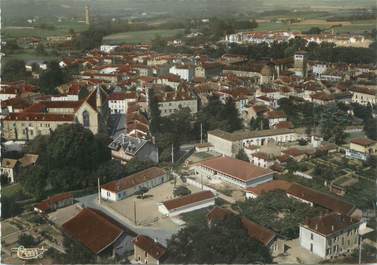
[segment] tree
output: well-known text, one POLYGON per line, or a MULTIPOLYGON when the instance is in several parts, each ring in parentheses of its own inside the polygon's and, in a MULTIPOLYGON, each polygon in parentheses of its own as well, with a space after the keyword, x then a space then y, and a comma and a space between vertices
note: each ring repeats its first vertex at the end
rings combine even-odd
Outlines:
POLYGON ((286 170, 287 169, 289 173, 292 173, 298 170, 299 168, 299 163, 297 161, 290 157, 287 162, 286 166, 286 170))
POLYGON ((71 79, 70 78, 66 72, 60 68, 59 63, 56 61, 51 61, 48 65, 48 69, 40 75, 39 84, 41 91, 46 94, 57 94, 56 87, 69 81, 71 79))
POLYGON ((46 54, 46 52, 43 44, 41 42, 36 48, 36 53, 42 55, 46 54))
POLYGON ((5 194, 2 194, 1 198, 0 196, 1 204, 1 218, 4 219, 12 217, 17 215, 21 213, 22 212, 22 208, 16 203, 16 199, 18 199, 14 196, 5 196, 5 194))
POLYGON ((66 254, 62 255, 57 255, 57 259, 58 259, 56 263, 65 264, 94 264, 96 260, 95 261, 95 256, 86 248, 83 245, 76 241, 65 236, 63 240, 63 244, 66 254))
POLYGON ((157 51, 162 51, 167 45, 167 41, 164 39, 158 34, 157 34, 151 42, 152 46, 153 49, 157 51))
POLYGON ((373 118, 366 120, 366 122, 364 124, 364 130, 367 137, 373 140, 377 140, 377 118, 373 118))
POLYGON ((87 88, 81 88, 78 95, 79 99, 80 100, 85 99, 89 94, 89 92, 87 88))
POLYGON ((349 118, 347 114, 339 109, 336 105, 332 105, 325 107, 321 115, 320 125, 321 127, 321 133, 325 141, 331 141, 337 144, 342 144, 346 136, 344 132, 345 127, 349 122, 349 118))
POLYGON ((288 197, 284 191, 277 190, 279 191, 266 192, 254 199, 250 199, 243 202, 238 203, 239 208, 243 215, 255 222, 263 225, 271 229, 277 233, 290 239, 297 238, 299 235, 299 224, 303 222, 307 218, 318 216, 323 209, 316 207, 312 207, 309 205, 288 197))
POLYGON ((26 149, 26 153, 39 154, 45 151, 48 143, 50 139, 50 136, 48 135, 38 135, 31 141, 29 141, 25 149, 26 149))
POLYGON ((28 234, 22 233, 23 234, 19 235, 17 243, 20 245, 25 246, 23 247, 27 248, 35 246, 36 243, 34 237, 28 234))
POLYGON ((110 163, 101 165, 111 159, 110 151, 107 147, 107 138, 100 135, 94 136, 90 130, 84 128, 79 124, 66 124, 60 126, 54 131, 53 131, 48 139, 38 138, 32 140, 30 146, 40 146, 40 143, 47 142, 46 146, 36 148, 40 157, 36 165, 27 170, 23 173, 22 182, 23 188, 37 198, 41 198, 45 196, 47 187, 58 192, 69 190, 75 188, 87 187, 89 185, 96 185, 98 176, 95 172, 103 174, 103 170, 108 170, 105 177, 112 178, 117 173, 113 171, 120 168, 110 163))
POLYGON ((256 119, 253 117, 250 121, 250 129, 253 130, 264 130, 269 129, 269 120, 263 117, 258 115, 256 119))
POLYGON ((191 194, 191 191, 185 186, 179 186, 175 188, 173 192, 174 197, 179 197, 189 195, 191 194))
POLYGON ((209 130, 219 129, 231 132, 238 130, 242 128, 242 122, 239 116, 238 110, 237 110, 233 101, 234 100, 228 99, 224 105, 217 96, 211 96, 209 99, 208 105, 198 112, 197 117, 197 122, 196 129, 201 127, 197 125, 203 124, 203 128, 206 133, 209 130))
POLYGON ((150 123, 150 129, 152 134, 155 134, 160 132, 161 114, 157 100, 153 89, 149 89, 148 92, 149 105, 150 123))
POLYGON ((242 128, 242 121, 240 117, 239 118, 239 113, 237 109, 236 108, 234 101, 230 98, 228 98, 221 113, 221 114, 225 119, 227 121, 227 125, 224 129, 231 132, 242 128))
POLYGON ((148 168, 152 166, 153 166, 153 162, 147 161, 143 161, 135 159, 131 159, 127 164, 125 168, 125 175, 130 175, 134 173, 148 168))
POLYGON ((9 183, 9 179, 7 175, 3 174, 1 174, 0 177, 0 182, 1 186, 4 186, 8 184, 9 183))
POLYGON ((102 183, 106 183, 116 179, 119 179, 127 175, 127 171, 125 166, 121 164, 122 163, 118 160, 111 159, 99 165, 99 167, 95 170, 93 174, 93 178, 100 177, 102 183))
POLYGON ((236 156, 237 159, 242 160, 248 162, 250 162, 250 159, 249 158, 243 149, 240 149, 236 156))
POLYGON ((317 34, 315 35, 321 34, 322 30, 318 27, 312 27, 308 30, 303 32, 304 34, 308 34, 312 35, 313 34, 317 34))
POLYGON ((223 221, 219 221, 210 226, 204 225, 190 225, 182 229, 168 241, 168 258, 167 263, 196 263, 200 264, 207 263, 211 264, 222 263, 271 263, 272 259, 269 253, 268 249, 255 240, 250 238, 247 232, 243 227, 239 216, 234 215, 227 218, 223 221))
POLYGON ((101 45, 103 37, 104 37, 105 33, 103 30, 99 30, 91 28, 89 30, 81 32, 75 43, 76 48, 77 48, 84 51, 94 49, 92 48, 97 48, 101 45))
POLYGON ((23 60, 13 59, 8 61, 7 61, 4 66, 2 73, 2 77, 4 81, 15 81, 24 80, 28 77, 28 73, 26 72, 25 63, 23 60))
POLYGON ((45 169, 41 166, 38 165, 33 167, 29 167, 22 171, 20 175, 21 183, 22 186, 25 191, 26 192, 32 195, 37 199, 41 199, 45 196, 47 183, 48 174, 45 169))

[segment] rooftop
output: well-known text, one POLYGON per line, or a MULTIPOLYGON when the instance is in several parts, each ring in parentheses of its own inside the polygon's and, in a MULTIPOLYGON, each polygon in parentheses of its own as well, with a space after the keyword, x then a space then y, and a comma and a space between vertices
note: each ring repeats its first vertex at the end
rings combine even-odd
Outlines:
POLYGON ((65 233, 74 239, 81 243, 91 251, 96 254, 98 254, 107 248, 115 242, 124 232, 121 226, 115 221, 98 210, 90 208, 86 208, 82 210, 77 215, 62 225, 65 233))
POLYGON ((46 212, 50 210, 53 205, 59 202, 69 199, 73 199, 73 195, 69 192, 65 192, 67 193, 63 193, 59 194, 49 197, 45 200, 42 201, 35 206, 35 207, 43 212, 46 212))
POLYGON ((294 183, 288 188, 287 193, 299 198, 313 203, 322 207, 333 211, 342 214, 347 215, 351 214, 355 207, 354 205, 331 195, 317 191, 307 187, 294 183))
POLYGON ((264 193, 272 191, 281 190, 286 191, 291 187, 292 183, 289 182, 284 180, 274 180, 269 182, 261 184, 255 187, 251 187, 246 190, 247 191, 259 196, 260 195, 264 193))
POLYGON ((127 153, 134 155, 138 152, 141 147, 145 145, 148 141, 143 139, 130 136, 125 135, 127 134, 122 133, 110 143, 108 147, 112 150, 116 150, 117 152, 121 147, 127 153))
POLYGON ((104 189, 113 192, 118 192, 135 186, 142 183, 155 178, 160 177, 166 174, 166 172, 162 169, 158 167, 152 167, 141 171, 125 177, 105 184, 100 187, 104 189))
POLYGON ((188 195, 178 198, 162 202, 163 205, 169 210, 177 209, 178 208, 195 203, 214 198, 214 194, 210 191, 202 191, 200 192, 199 192, 188 195))
POLYGON ((214 170, 228 176, 235 178, 244 182, 268 175, 275 172, 269 169, 255 166, 247 162, 240 160, 227 157, 217 157, 200 163, 201 166, 214 170))
POLYGON ((294 133, 302 133, 302 128, 290 129, 282 128, 284 129, 276 129, 260 130, 256 131, 246 130, 234 131, 236 132, 231 133, 217 129, 215 130, 210 131, 207 133, 229 141, 240 141, 245 139, 258 137, 280 135, 294 133))
POLYGON ((366 138, 355 138, 351 140, 351 143, 363 146, 368 146, 376 144, 377 142, 373 140, 366 138))
POLYGON ((359 220, 352 218, 348 216, 343 215, 334 212, 329 214, 312 218, 305 221, 303 225, 308 228, 314 231, 326 236, 348 228, 348 227, 359 223, 359 220))
POLYGON ((153 239, 147 236, 143 235, 139 235, 133 240, 134 244, 146 252, 154 258, 158 260, 160 260, 166 253, 166 248, 158 242, 154 241, 153 239))

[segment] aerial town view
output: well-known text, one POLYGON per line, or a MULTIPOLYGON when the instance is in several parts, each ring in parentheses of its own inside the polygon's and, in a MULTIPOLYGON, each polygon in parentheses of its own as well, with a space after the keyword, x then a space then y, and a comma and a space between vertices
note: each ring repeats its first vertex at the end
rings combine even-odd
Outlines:
POLYGON ((0 102, 1 264, 377 264, 377 5, 374 0, 7 0, 1 0, 1 65, 0 102))

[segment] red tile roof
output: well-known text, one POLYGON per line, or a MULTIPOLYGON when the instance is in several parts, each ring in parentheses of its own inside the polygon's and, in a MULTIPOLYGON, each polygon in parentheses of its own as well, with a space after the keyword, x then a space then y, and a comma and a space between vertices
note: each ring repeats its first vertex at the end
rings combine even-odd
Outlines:
POLYGON ((164 257, 167 251, 165 247, 151 238, 147 236, 143 235, 138 235, 133 241, 135 245, 146 252, 155 259, 160 261, 160 259, 164 257))
POLYGON ((299 156, 305 154, 305 152, 296 148, 288 148, 290 149, 283 150, 282 153, 283 153, 290 156, 294 157, 299 156))
POLYGON ((284 180, 274 180, 269 182, 261 184, 255 187, 251 187, 245 190, 258 196, 264 193, 272 191, 280 190, 287 191, 291 186, 293 184, 284 180))
POLYGON ((273 231, 258 224, 248 219, 249 218, 242 217, 241 220, 243 226, 247 231, 249 237, 254 239, 258 241, 264 245, 264 246, 268 246, 272 240, 276 237, 276 235, 273 231))
POLYGON ((161 203, 169 210, 171 210, 175 209, 192 204, 211 199, 215 198, 214 194, 210 191, 202 191, 200 192, 199 192, 188 195, 178 198, 170 200, 161 203))
POLYGON ((343 215, 334 212, 323 216, 320 216, 305 220, 304 225, 306 227, 316 232, 326 236, 348 228, 351 226, 355 227, 357 227, 352 225, 359 224, 359 220, 343 215))
POLYGON ((73 195, 69 192, 65 193, 64 193, 52 196, 36 205, 35 208, 39 209, 40 211, 45 212, 50 211, 54 204, 55 204, 59 202, 64 201, 69 199, 73 199, 73 195))
POLYGON ((133 174, 120 179, 105 184, 100 187, 104 189, 113 192, 118 192, 135 186, 139 184, 141 184, 149 180, 165 175, 166 173, 163 169, 156 167, 152 167, 133 174))
POLYGON ((266 118, 271 119, 286 118, 286 114, 284 112, 280 111, 270 111, 266 113, 265 112, 266 118))
POLYGON ((373 145, 377 143, 377 141, 372 140, 367 138, 355 138, 351 140, 351 143, 363 146, 368 146, 373 145))
POLYGON ((235 214, 231 211, 227 209, 218 207, 214 207, 207 215, 207 218, 209 222, 213 222, 214 220, 218 220, 222 221, 229 216, 234 215, 235 214))
POLYGON ((288 121, 282 121, 275 125, 275 128, 280 129, 290 129, 294 128, 294 124, 293 126, 292 122, 288 121))
POLYGON ((351 214, 355 207, 354 205, 338 198, 309 188, 298 184, 294 182, 287 191, 287 194, 292 195, 303 200, 311 202, 314 204, 341 214, 347 215, 351 214))
MULTIPOLYGON (((241 217, 241 224, 248 234, 250 238, 254 239, 261 243, 265 246, 268 246, 272 240, 276 237, 276 234, 272 231, 244 217, 241 217)), ((227 209, 223 208, 216 207, 210 211, 207 216, 209 222, 213 222, 215 220, 219 220, 221 221, 232 215, 236 215, 233 212, 227 209)))
POLYGON ((117 225, 117 223, 109 217, 97 210, 89 208, 85 208, 78 214, 67 222, 63 224, 63 230, 67 235, 81 243, 91 251, 96 254, 98 254, 107 248, 114 243, 124 232, 121 226, 117 225))
POLYGON ((268 175, 273 173, 272 170, 252 165, 250 163, 240 160, 227 157, 217 157, 200 163, 200 166, 202 166, 221 173, 228 176, 232 177, 244 182, 268 175))

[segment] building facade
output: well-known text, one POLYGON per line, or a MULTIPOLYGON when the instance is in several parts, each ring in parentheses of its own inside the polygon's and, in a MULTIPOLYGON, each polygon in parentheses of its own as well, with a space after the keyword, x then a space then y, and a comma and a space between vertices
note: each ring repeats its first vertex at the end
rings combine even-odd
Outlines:
POLYGON ((343 254, 349 254, 354 250, 358 248, 359 240, 359 232, 360 221, 347 216, 345 216, 335 213, 330 213, 330 214, 313 218, 308 220, 303 224, 300 225, 300 230, 299 234, 300 246, 308 250, 312 253, 325 259, 331 259, 343 254))

